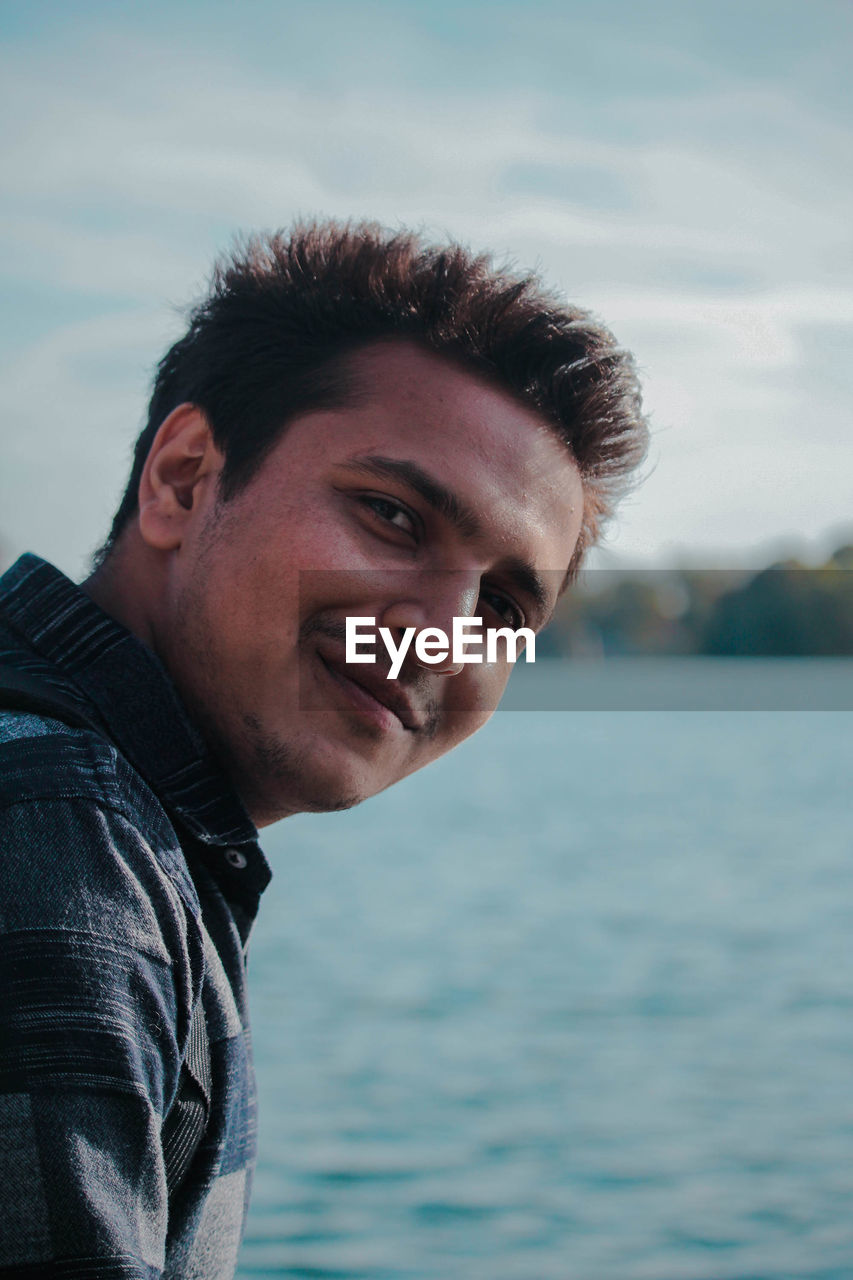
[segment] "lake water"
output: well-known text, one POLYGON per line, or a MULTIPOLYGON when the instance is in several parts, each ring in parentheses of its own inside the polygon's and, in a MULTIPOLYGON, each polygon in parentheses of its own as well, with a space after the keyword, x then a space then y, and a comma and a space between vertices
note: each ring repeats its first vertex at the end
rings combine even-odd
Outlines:
POLYGON ((240 1276, 444 1280, 845 1280, 853 1276, 853 840, 850 797, 853 720, 851 711, 500 711, 487 729, 451 756, 348 814, 298 817, 268 831, 265 845, 276 873, 254 936, 250 967, 261 1109, 260 1159, 240 1276))

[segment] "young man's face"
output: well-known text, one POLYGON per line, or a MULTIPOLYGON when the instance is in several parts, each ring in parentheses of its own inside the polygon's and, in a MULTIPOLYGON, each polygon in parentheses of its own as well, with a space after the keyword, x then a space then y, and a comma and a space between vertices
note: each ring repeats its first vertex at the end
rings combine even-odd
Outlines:
POLYGON ((309 413, 292 421, 250 484, 226 503, 217 502, 214 484, 203 490, 184 539, 170 564, 167 614, 158 646, 181 691, 259 825, 296 811, 343 808, 364 799, 442 755, 482 725, 496 706, 512 668, 507 662, 427 666, 410 650, 396 680, 385 679, 390 660, 380 642, 376 665, 346 665, 344 627, 347 616, 373 617, 399 640, 403 627, 452 629, 452 617, 482 617, 484 627, 541 627, 551 612, 580 532, 583 500, 580 478, 566 448, 538 416, 466 370, 405 342, 371 346, 352 360, 361 393, 351 408, 309 413))

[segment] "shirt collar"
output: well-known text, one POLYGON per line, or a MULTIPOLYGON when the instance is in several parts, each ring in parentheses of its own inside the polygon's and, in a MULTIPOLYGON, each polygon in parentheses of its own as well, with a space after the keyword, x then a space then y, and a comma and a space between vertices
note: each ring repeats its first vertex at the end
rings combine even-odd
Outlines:
POLYGON ((257 832, 245 809, 189 719, 170 678, 155 653, 97 606, 85 593, 54 566, 29 553, 21 557, 0 580, 0 606, 6 619, 39 655, 47 660, 70 687, 96 708, 114 742, 160 798, 168 812, 176 814, 193 835, 206 844, 242 847, 242 855, 254 863, 259 893, 270 879, 269 867, 257 844, 257 832))

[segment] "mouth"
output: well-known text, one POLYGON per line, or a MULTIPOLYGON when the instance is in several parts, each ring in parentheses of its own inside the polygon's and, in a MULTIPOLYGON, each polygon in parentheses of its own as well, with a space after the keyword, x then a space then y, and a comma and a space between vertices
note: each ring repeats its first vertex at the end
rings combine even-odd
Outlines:
POLYGON ((404 730, 414 733, 423 727, 423 721, 410 700, 397 681, 386 679, 381 671, 360 672, 357 679, 351 673, 352 667, 318 651, 317 656, 323 669, 361 717, 384 731, 404 730))

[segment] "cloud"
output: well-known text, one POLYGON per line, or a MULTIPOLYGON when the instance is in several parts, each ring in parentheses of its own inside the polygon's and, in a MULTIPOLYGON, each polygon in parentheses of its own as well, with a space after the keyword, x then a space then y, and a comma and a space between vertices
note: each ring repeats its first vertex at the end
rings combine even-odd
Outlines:
MULTIPOLYGON (((219 48, 129 37, 113 26, 90 44, 0 58, 6 118, 16 123, 0 139, 0 159, 12 190, 0 228, 0 273, 31 313, 27 327, 6 312, 6 373, 0 397, 8 478, 1 492, 5 532, 15 540, 80 549, 63 528, 75 501, 102 512, 101 485, 113 493, 142 409, 148 371, 178 327, 166 306, 196 295, 216 252, 236 229, 277 226, 300 214, 371 215, 505 250, 523 265, 538 263, 549 282, 600 313, 639 357, 658 434, 656 477, 620 525, 620 539, 645 549, 694 541, 731 545, 842 518, 850 502, 835 479, 852 469, 842 410, 853 387, 834 354, 853 334, 850 221, 849 127, 776 81, 758 85, 729 74, 696 74, 695 59, 670 52, 679 88, 622 95, 623 122, 601 104, 586 116, 566 104, 570 89, 515 78, 512 89, 467 85, 403 87, 404 76, 326 78, 321 89, 293 72, 283 79, 219 48), (734 457, 767 477, 760 501, 730 477, 734 457), (53 324, 50 302, 74 295, 89 319, 53 324), (49 509, 15 495, 35 481, 52 494, 49 509), (786 476, 796 472, 804 497, 793 502, 786 476), (836 335, 827 345, 813 337, 828 328, 836 335)), ((407 32, 399 25, 389 35, 388 63, 401 56, 407 32)), ((300 39, 323 39, 322 23, 303 15, 300 39)))

